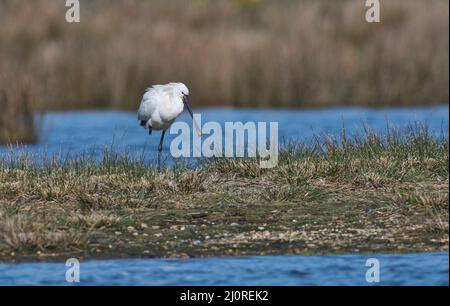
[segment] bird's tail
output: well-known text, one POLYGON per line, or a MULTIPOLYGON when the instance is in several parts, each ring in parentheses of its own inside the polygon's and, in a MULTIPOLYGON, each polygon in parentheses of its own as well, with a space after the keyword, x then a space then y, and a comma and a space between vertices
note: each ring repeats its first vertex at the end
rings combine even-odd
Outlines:
POLYGON ((148 128, 149 130, 149 135, 152 135, 152 127, 149 125, 147 125, 148 121, 142 120, 141 119, 140 124, 141 126, 146 129, 148 128))

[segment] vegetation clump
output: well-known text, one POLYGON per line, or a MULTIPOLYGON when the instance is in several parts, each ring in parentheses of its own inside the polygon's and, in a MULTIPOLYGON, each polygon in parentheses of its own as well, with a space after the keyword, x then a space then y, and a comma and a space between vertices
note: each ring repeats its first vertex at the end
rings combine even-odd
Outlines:
POLYGON ((37 88, 30 78, 16 75, 14 80, 10 77, 0 74, 0 144, 16 144, 33 143, 37 141, 39 134, 39 127, 36 112, 38 104, 37 98, 38 92, 37 88))

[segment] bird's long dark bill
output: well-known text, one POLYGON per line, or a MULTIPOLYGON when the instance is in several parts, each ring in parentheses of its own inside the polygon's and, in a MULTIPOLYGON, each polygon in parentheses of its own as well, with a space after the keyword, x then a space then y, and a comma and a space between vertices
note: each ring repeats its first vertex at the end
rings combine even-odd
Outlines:
POLYGON ((192 119, 199 135, 200 137, 202 134, 201 129, 199 125, 195 119, 194 116, 194 114, 191 107, 189 103, 189 97, 185 95, 183 101, 187 108, 189 113, 190 113, 192 119))

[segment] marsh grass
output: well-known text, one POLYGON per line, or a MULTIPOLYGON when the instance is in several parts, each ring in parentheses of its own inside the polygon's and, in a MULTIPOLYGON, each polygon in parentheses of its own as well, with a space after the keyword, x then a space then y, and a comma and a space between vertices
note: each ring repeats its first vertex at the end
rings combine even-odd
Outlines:
POLYGON ((70 24, 64 21, 65 7, 59 1, 47 0, 21 1, 17 0, 0 0, 0 65, 2 72, 14 77, 17 70, 34 77, 43 88, 41 99, 49 107, 61 109, 103 107, 136 109, 145 88, 151 85, 177 80, 187 83, 191 89, 193 103, 198 106, 295 107, 311 107, 335 105, 368 105, 372 106, 441 104, 449 101, 449 46, 448 35, 449 3, 445 0, 389 0, 382 4, 382 23, 369 25, 364 19, 366 8, 363 1, 355 0, 330 1, 326 0, 234 1, 194 0, 148 1, 136 0, 122 1, 90 0, 82 4, 82 23, 70 24))
POLYGON ((92 257, 118 257, 129 256, 174 257, 214 255, 300 253, 415 251, 448 250, 448 138, 431 136, 425 127, 413 124, 409 129, 400 131, 392 130, 381 137, 367 130, 366 136, 343 136, 339 139, 318 137, 313 145, 290 144, 281 151, 279 165, 273 169, 258 169, 258 159, 219 159, 202 161, 199 167, 176 166, 158 171, 140 158, 105 150, 102 160, 81 156, 74 159, 49 158, 45 164, 27 156, 11 159, 4 156, 0 160, 0 256, 3 260, 58 259, 68 255, 92 257))
POLYGON ((14 144, 33 143, 37 141, 39 136, 39 121, 37 113, 39 102, 39 91, 36 84, 31 78, 24 75, 15 75, 15 79, 6 76, 0 72, 0 105, 1 109, 0 116, 0 144, 14 144))

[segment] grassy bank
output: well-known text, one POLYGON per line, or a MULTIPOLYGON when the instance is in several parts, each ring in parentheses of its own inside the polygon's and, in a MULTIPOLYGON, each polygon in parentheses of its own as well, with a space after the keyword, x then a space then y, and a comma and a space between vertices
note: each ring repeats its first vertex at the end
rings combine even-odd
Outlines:
POLYGON ((197 106, 316 107, 334 105, 368 105, 372 106, 432 104, 446 103, 449 99, 449 43, 448 36, 449 2, 444 0, 396 0, 384 1, 381 6, 381 24, 369 24, 364 19, 366 8, 361 0, 307 0, 297 1, 241 0, 225 1, 199 0, 185 1, 99 0, 81 1, 81 23, 72 25, 64 21, 66 10, 63 2, 52 0, 0 0, 0 74, 6 75, 15 82, 22 82, 17 72, 34 79, 43 89, 38 98, 47 107, 64 109, 75 108, 110 107, 136 109, 145 88, 152 84, 183 80, 191 88, 193 104, 197 106))
POLYGON ((91 258, 146 257, 175 257, 223 255, 382 252, 402 252, 448 250, 448 199, 449 195, 448 166, 448 139, 435 139, 421 129, 412 129, 408 132, 396 133, 392 132, 382 138, 369 134, 365 139, 318 140, 315 146, 289 145, 281 152, 279 166, 270 170, 260 170, 257 161, 252 159, 203 161, 202 166, 197 169, 178 167, 158 172, 144 164, 141 160, 107 153, 101 162, 95 163, 82 158, 71 162, 52 161, 37 166, 32 159, 3 156, 0 162, 0 261, 35 260, 62 260, 70 257, 91 258))

